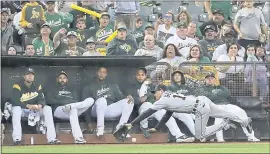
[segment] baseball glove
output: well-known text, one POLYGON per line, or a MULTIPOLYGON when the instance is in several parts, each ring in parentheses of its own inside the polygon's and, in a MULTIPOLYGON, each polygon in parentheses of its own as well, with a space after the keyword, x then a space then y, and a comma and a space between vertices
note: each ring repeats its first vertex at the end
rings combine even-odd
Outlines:
POLYGON ((126 136, 130 130, 131 130, 132 126, 131 124, 125 124, 121 126, 120 127, 120 128, 116 130, 113 134, 113 135, 116 139, 117 141, 122 142, 126 139, 126 136))

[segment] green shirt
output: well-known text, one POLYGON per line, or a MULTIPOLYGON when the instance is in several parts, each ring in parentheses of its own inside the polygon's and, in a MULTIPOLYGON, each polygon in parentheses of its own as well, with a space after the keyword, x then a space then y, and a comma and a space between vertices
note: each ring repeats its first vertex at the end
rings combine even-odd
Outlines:
POLYGON ((37 38, 33 40, 33 43, 35 51, 35 55, 40 56, 54 56, 54 50, 53 41, 51 40, 49 40, 49 44, 45 45, 43 41, 39 38, 37 38))
POLYGON ((76 30, 78 39, 77 45, 80 47, 85 48, 86 46, 85 44, 87 40, 88 39, 93 36, 93 32, 92 34, 91 31, 88 29, 86 29, 82 30, 78 29, 76 30))
POLYGON ((46 10, 45 14, 46 22, 50 25, 52 33, 51 34, 52 36, 62 28, 67 28, 67 26, 64 22, 63 15, 62 17, 59 13, 49 14, 46 10))
POLYGON ((211 11, 213 11, 217 9, 218 9, 222 11, 224 15, 224 19, 226 20, 230 20, 229 19, 232 15, 232 2, 230 1, 223 1, 211 0, 211 11))
POLYGON ((56 49, 56 55, 59 56, 82 56, 83 53, 86 52, 84 49, 78 46, 75 47, 71 50, 66 43, 63 42, 62 41, 56 49))

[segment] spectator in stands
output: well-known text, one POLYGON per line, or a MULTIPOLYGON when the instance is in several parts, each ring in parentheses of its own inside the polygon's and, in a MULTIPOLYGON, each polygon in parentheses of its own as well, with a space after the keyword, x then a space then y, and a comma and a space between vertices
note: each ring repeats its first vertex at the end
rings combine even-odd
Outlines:
POLYGON ((44 11, 41 5, 40 5, 34 0, 30 0, 29 3, 25 4, 25 5, 22 9, 22 13, 20 21, 20 26, 25 29, 25 32, 23 38, 23 46, 25 46, 27 44, 32 43, 33 39, 37 37, 40 32, 40 28, 46 21, 44 14, 44 11))
POLYGON ((196 24, 192 22, 190 24, 189 22, 187 33, 187 37, 195 39, 197 41, 201 39, 197 36, 196 35, 196 30, 197 24, 196 24))
POLYGON ((267 25, 265 21, 264 16, 261 10, 256 8, 253 6, 254 4, 253 0, 245 0, 245 7, 238 11, 235 17, 234 24, 234 28, 238 34, 238 39, 239 37, 238 43, 245 48, 250 44, 253 44, 257 46, 260 46, 261 44, 259 40, 262 35, 263 34, 267 35, 267 25))
MULTIPOLYGON (((223 25, 228 23, 224 20, 224 14, 221 10, 217 9, 212 12, 213 14, 213 18, 211 19, 209 20, 211 21, 205 22, 201 25, 200 26, 200 31, 203 32, 205 27, 208 25, 212 25, 215 26, 216 30, 218 33, 219 35, 223 25)), ((203 35, 205 35, 204 33, 203 35)))
POLYGON ((100 52, 96 51, 96 46, 95 42, 93 38, 89 38, 88 40, 87 38, 86 45, 86 52, 84 52, 82 56, 101 56, 100 52))
MULTIPOLYGON (((229 99, 231 95, 231 91, 224 86, 220 85, 215 85, 216 81, 215 74, 211 72, 205 76, 205 85, 199 88, 196 88, 195 93, 200 96, 202 95, 207 97, 208 98, 214 103, 218 105, 222 108, 225 109, 227 108, 232 110, 228 110, 228 112, 245 112, 243 111, 233 109, 235 108, 228 108, 231 106, 227 105, 230 104, 229 99)), ((242 127, 243 130, 245 134, 248 138, 248 141, 254 141, 252 142, 261 141, 254 136, 254 132, 253 130, 250 134, 248 131, 246 127, 242 127)), ((220 142, 225 142, 223 136, 223 131, 221 130, 216 133, 217 141, 220 142)), ((219 118, 215 118, 215 124, 217 124, 221 123, 223 119, 219 118)))
POLYGON ((162 57, 163 51, 163 49, 155 45, 155 40, 154 36, 150 35, 146 35, 144 39, 144 46, 141 48, 137 50, 134 56, 151 56, 156 58, 158 62, 162 57))
MULTIPOLYGON (((227 54, 227 45, 231 43, 235 43, 236 41, 236 39, 235 39, 237 35, 234 30, 231 30, 227 31, 224 35, 223 37, 222 35, 222 40, 224 40, 224 44, 221 45, 217 47, 213 54, 212 61, 216 61, 221 55, 226 54, 227 54)), ((245 52, 245 48, 244 48, 240 46, 239 46, 240 48, 237 53, 240 57, 244 58, 245 52)))
MULTIPOLYGON (((192 19, 188 12, 185 10, 181 10, 177 17, 177 22, 175 22, 174 26, 177 27, 177 24, 182 21, 186 22, 188 25, 192 22, 192 19)), ((200 30, 198 25, 196 25, 196 31, 195 36, 196 36, 201 39, 202 39, 202 34, 200 30)))
POLYGON ((51 0, 47 1, 46 2, 47 11, 45 13, 46 22, 50 25, 51 29, 51 38, 53 38, 53 37, 56 33, 57 32, 62 28, 68 28, 67 25, 68 24, 73 20, 71 16, 65 16, 65 18, 59 13, 55 12, 55 1, 49 1, 51 0))
POLYGON ((84 19, 83 18, 79 18, 76 23, 76 26, 77 30, 76 28, 77 37, 78 41, 77 39, 77 45, 80 47, 85 48, 85 46, 87 39, 91 37, 92 36, 94 35, 90 33, 92 32, 88 29, 86 29, 86 23, 84 19))
MULTIPOLYGON (((246 82, 250 82, 250 84, 253 80, 252 73, 254 71, 256 71, 256 75, 257 81, 259 87, 260 93, 260 100, 264 101, 266 98, 269 92, 269 88, 267 76, 267 67, 263 64, 256 64, 256 70, 253 70, 253 65, 247 64, 245 68, 245 72, 244 72, 246 80, 246 82)), ((246 50, 245 60, 248 62, 265 62, 264 58, 265 54, 265 49, 261 47, 258 47, 256 50, 256 46, 252 44, 251 44, 247 46, 247 52, 246 50)))
POLYGON ((202 51, 199 45, 194 45, 190 47, 190 53, 188 58, 187 59, 188 61, 195 62, 199 62, 201 63, 206 62, 210 62, 209 58, 204 56, 203 55, 202 51))
POLYGON ((104 119, 108 119, 120 117, 120 120, 116 127, 116 129, 117 129, 122 125, 128 121, 129 117, 132 112, 134 104, 134 101, 131 95, 124 97, 117 84, 113 84, 108 81, 107 78, 107 68, 103 67, 100 67, 97 73, 97 78, 83 89, 83 99, 91 97, 92 98, 94 98, 95 102, 94 106, 90 109, 89 109, 87 121, 92 121, 88 118, 91 118, 89 114, 94 117, 97 117, 97 134, 96 134, 98 137, 103 135, 104 133, 104 119))
POLYGON ((25 55, 28 56, 34 56, 35 54, 35 49, 33 44, 27 44, 25 48, 25 55))
POLYGON ((55 52, 57 56, 81 56, 85 51, 84 49, 76 45, 77 41, 78 41, 77 34, 75 31, 69 31, 66 36, 67 36, 67 43, 65 43, 64 39, 63 39, 65 35, 66 31, 66 29, 62 28, 56 33, 53 40, 54 44, 55 52))
POLYGON ((17 53, 17 49, 13 46, 12 45, 8 47, 7 55, 16 55, 17 53))
POLYGON ((207 13, 208 13, 208 18, 211 20, 212 19, 214 15, 214 11, 217 9, 219 9, 224 15, 224 19, 226 20, 230 20, 232 16, 232 1, 234 0, 222 1, 206 0, 204 2, 204 6, 207 13))
POLYGON ((189 55, 190 47, 193 45, 197 44, 197 41, 191 38, 187 37, 187 24, 184 22, 179 22, 177 26, 177 31, 175 35, 170 37, 167 41, 166 44, 174 44, 178 49, 182 56, 183 55, 186 59, 189 55))
MULTIPOLYGON (((92 16, 83 12, 76 10, 72 9, 74 10, 70 11, 70 15, 71 13, 73 17, 73 21, 70 25, 70 28, 75 29, 76 29, 77 20, 80 18, 83 18, 86 22, 86 29, 90 29, 88 28, 93 27, 97 25, 95 17, 92 16)), ((98 11, 94 8, 93 4, 94 5, 93 1, 86 0, 82 0, 82 2, 81 0, 82 6, 80 7, 88 9, 92 11, 98 11)))
POLYGON ((24 80, 18 82, 13 85, 12 94, 10 98, 11 98, 12 110, 12 121, 13 129, 12 136, 14 144, 15 145, 20 145, 22 136, 21 119, 23 117, 28 117, 28 124, 35 126, 37 121, 36 120, 40 121, 40 118, 44 119, 46 127, 47 127, 47 138, 48 144, 59 144, 62 142, 57 139, 56 138, 56 134, 53 119, 52 111, 51 107, 46 105, 45 102, 42 86, 34 83, 35 71, 31 68, 27 68, 24 74, 24 80), (31 114, 31 118, 29 117, 31 114), (37 113, 35 111, 36 109, 37 113))
MULTIPOLYGON (((149 23, 145 26, 144 35, 144 36, 149 35, 151 35, 155 37, 155 45, 163 49, 164 47, 164 43, 160 41, 156 38, 155 31, 155 30, 151 23, 149 23)), ((139 48, 142 48, 144 45, 144 41, 140 41, 142 42, 136 42, 139 44, 139 48)))
POLYGON ((175 35, 176 33, 176 28, 172 26, 173 20, 173 14, 170 12, 169 12, 164 15, 162 19, 158 19, 155 25, 156 35, 157 35, 157 39, 161 41, 165 44, 165 43, 170 37, 175 35))
POLYGON ((53 56, 54 54, 54 48, 53 41, 50 39, 51 29, 49 25, 49 24, 46 23, 42 25, 41 27, 40 34, 42 35, 33 40, 33 44, 36 52, 35 51, 35 55, 40 56, 53 56))
MULTIPOLYGON (((13 19, 13 24, 16 31, 17 29, 15 36, 18 36, 15 38, 19 38, 15 40, 14 39, 14 43, 16 40, 17 42, 15 42, 19 44, 22 45, 22 34, 25 32, 24 27, 23 29, 20 25, 20 20, 22 15, 22 11, 20 10, 21 11, 16 14, 15 15, 13 19)), ((23 8, 28 2, 29 1, 20 1, 21 8, 23 8)))
MULTIPOLYGON (((244 61, 242 57, 238 56, 238 54, 240 47, 237 43, 229 43, 227 46, 227 53, 222 55, 218 57, 217 61, 228 62, 233 62, 231 63, 238 62, 242 62, 244 61)), ((244 65, 230 65, 224 66, 225 65, 221 66, 217 66, 218 70, 220 71, 219 76, 220 79, 222 79, 226 77, 226 75, 227 74, 233 74, 242 72, 244 69, 244 65), (223 73, 227 73, 225 74, 223 73)))
POLYGON ((144 36, 143 32, 144 34, 144 29, 143 22, 142 18, 138 17, 135 22, 135 30, 131 33, 133 34, 135 38, 137 43, 139 43, 143 41, 144 40, 144 36))
POLYGON ((140 5, 138 0, 133 0, 135 1, 115 1, 114 8, 115 6, 115 14, 116 18, 115 25, 122 22, 126 25, 128 30, 132 32, 133 31, 135 30, 135 25, 136 15, 140 10, 140 5))
POLYGON ((202 50, 203 56, 205 56, 211 59, 212 59, 213 55, 213 53, 219 45, 223 44, 223 42, 219 39, 215 37, 217 37, 217 33, 215 27, 213 25, 209 25, 205 27, 204 32, 204 39, 199 41, 198 42, 198 43, 200 46, 202 50))
POLYGON ((132 38, 127 37, 127 29, 123 22, 118 25, 117 31, 118 29, 117 37, 112 40, 108 45, 106 51, 108 56, 114 55, 112 56, 120 55, 118 56, 122 55, 123 56, 134 55, 138 48, 137 45, 136 40, 132 38))
POLYGON ((8 21, 10 14, 10 9, 8 8, 1 8, 1 55, 6 55, 8 50, 7 51, 8 45, 9 47, 12 43, 13 45, 13 30, 12 23, 11 25, 8 21))
POLYGON ((85 138, 84 140, 83 136, 79 123, 78 116, 79 116, 85 112, 89 107, 93 105, 94 101, 93 98, 88 98, 80 102, 79 103, 79 98, 76 91, 68 85, 68 75, 63 71, 61 71, 57 76, 56 81, 56 85, 52 86, 51 88, 47 94, 47 104, 51 104, 53 112, 55 117, 62 119, 68 119, 70 122, 73 136, 76 144, 82 144, 86 143, 85 138))
POLYGON ((103 12, 102 14, 101 12, 101 17, 99 19, 99 27, 91 27, 91 31, 90 33, 94 35, 96 42, 97 48, 102 47, 104 48, 105 47, 109 44, 104 41, 114 32, 114 27, 112 23, 110 23, 110 16, 107 12, 103 12))

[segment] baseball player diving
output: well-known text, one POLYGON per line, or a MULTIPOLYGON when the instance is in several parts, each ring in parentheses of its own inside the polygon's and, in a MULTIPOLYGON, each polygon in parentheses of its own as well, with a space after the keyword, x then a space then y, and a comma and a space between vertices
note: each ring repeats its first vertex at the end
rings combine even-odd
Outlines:
POLYGON ((168 120, 172 116, 173 112, 184 113, 191 113, 195 115, 195 137, 198 139, 203 139, 214 134, 218 131, 223 129, 228 129, 231 127, 235 128, 237 127, 228 120, 231 120, 240 123, 243 127, 247 127, 250 121, 248 117, 245 119, 241 119, 234 114, 225 110, 214 104, 211 100, 204 96, 200 96, 196 97, 192 95, 185 96, 181 94, 175 93, 168 91, 166 85, 157 85, 153 91, 156 101, 150 108, 143 113, 130 123, 125 124, 115 131, 113 135, 117 140, 122 141, 124 140, 126 135, 131 128, 136 124, 148 117, 159 110, 163 109, 167 110, 167 112, 156 126, 156 127, 149 130, 150 132, 154 132, 160 129, 168 120), (217 125, 217 124, 208 127, 206 126, 210 115, 216 118, 223 118, 223 121, 217 125))

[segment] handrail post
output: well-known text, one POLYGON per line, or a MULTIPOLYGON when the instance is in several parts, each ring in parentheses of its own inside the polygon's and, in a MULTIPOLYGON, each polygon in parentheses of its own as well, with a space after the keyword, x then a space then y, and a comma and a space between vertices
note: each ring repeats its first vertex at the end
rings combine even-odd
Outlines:
POLYGON ((256 70, 256 63, 253 63, 252 70, 252 96, 255 97, 257 96, 257 85, 256 70))

